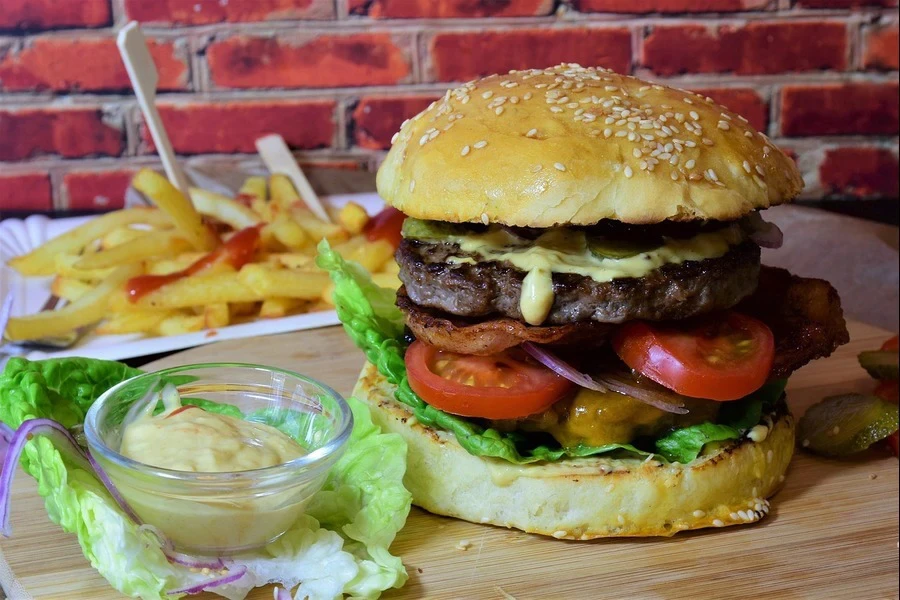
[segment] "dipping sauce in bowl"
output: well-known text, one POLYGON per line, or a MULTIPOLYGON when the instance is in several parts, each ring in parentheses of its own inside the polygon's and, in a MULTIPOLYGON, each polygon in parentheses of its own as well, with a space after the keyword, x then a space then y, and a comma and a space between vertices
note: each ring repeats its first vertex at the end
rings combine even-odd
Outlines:
POLYGON ((119 384, 103 394, 91 408, 85 422, 85 433, 91 453, 105 470, 125 501, 143 522, 159 529, 182 551, 216 556, 263 546, 284 533, 303 512, 313 494, 322 488, 329 469, 342 453, 352 427, 352 416, 346 402, 330 388, 299 374, 263 366, 239 364, 208 364, 187 366, 141 375, 119 384))

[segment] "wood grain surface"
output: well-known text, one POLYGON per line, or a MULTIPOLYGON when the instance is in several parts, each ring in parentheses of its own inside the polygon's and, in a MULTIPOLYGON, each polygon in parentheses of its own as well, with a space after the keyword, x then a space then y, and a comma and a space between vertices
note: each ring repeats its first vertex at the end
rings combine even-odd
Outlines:
MULTIPOLYGON (((385 593, 384 598, 545 599, 648 599, 693 598, 853 599, 858 600, 898 598, 898 459, 873 451, 850 460, 829 460, 798 452, 792 464, 785 487, 774 499, 772 513, 759 524, 681 534, 669 539, 602 540, 591 542, 566 542, 434 516, 415 508, 391 549, 403 558, 411 577, 405 588, 385 593)), ((2 542, 2 550, 17 577, 34 598, 106 600, 119 597, 88 564, 74 539, 49 522, 31 479, 21 475, 14 484, 12 538, 2 542)), ((251 361, 293 369, 318 378, 345 394, 351 391, 363 359, 338 327, 216 344, 175 354, 149 366, 153 368, 217 360, 251 361)), ((878 346, 888 334, 871 326, 851 323, 852 342, 830 357, 796 372, 789 385, 789 402, 795 414, 802 414, 810 404, 832 393, 872 390, 873 385, 855 361, 856 352, 878 346)), ((271 590, 255 590, 250 599, 271 599, 271 590)))

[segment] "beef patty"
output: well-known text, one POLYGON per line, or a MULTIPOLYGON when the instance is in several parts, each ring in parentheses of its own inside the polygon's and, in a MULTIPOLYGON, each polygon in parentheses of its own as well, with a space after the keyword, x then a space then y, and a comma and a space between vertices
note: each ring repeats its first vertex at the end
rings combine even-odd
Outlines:
MULTIPOLYGON (((544 325, 560 325, 580 321, 617 323, 635 319, 654 320, 678 320, 713 311, 730 308, 756 289, 760 268, 760 249, 756 244, 746 241, 732 248, 722 257, 665 265, 640 278, 622 278, 602 283, 580 274, 553 273, 554 303, 544 325)), ((504 261, 465 263, 449 263, 449 257, 478 257, 461 251, 457 244, 446 242, 433 243, 404 238, 396 254, 400 269, 400 277, 411 300, 421 306, 438 309, 457 316, 470 317, 503 316, 522 320, 519 303, 522 281, 527 273, 504 261)))

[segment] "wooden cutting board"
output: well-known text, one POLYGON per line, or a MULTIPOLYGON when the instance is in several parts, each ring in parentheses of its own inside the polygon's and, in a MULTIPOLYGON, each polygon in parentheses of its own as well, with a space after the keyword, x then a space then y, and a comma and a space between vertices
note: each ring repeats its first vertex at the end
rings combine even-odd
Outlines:
MULTIPOLYGON (((874 451, 850 460, 828 460, 799 452, 794 459, 784 489, 774 498, 772 514, 756 525, 680 534, 670 539, 632 539, 579 542, 559 541, 499 528, 434 516, 414 508, 391 550, 402 557, 411 577, 404 588, 384 594, 385 598, 535 599, 540 598, 593 599, 746 598, 801 599, 889 599, 898 597, 898 459, 874 451)), ((105 600, 119 597, 86 562, 75 539, 49 522, 31 479, 23 475, 14 485, 11 539, 2 541, 2 550, 19 581, 36 598, 105 600)), ((238 340, 189 350, 149 365, 154 368, 208 361, 251 361, 294 369, 322 380, 348 395, 364 360, 338 327, 256 339, 238 340)), ((856 361, 858 351, 878 347, 889 334, 864 324, 850 323, 852 342, 829 359, 818 361, 793 375, 789 388, 789 403, 797 416, 812 403, 831 393, 872 390, 873 385, 856 361)), ((251 599, 271 598, 271 590, 256 590, 251 599)), ((218 598, 208 594, 197 598, 218 598)))

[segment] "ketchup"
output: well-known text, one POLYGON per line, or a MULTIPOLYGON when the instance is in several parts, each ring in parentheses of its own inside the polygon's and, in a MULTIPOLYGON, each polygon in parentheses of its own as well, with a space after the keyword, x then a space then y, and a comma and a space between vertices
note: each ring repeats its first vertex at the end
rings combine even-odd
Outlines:
POLYGON ((375 241, 383 239, 389 242, 395 249, 399 247, 402 237, 401 231, 403 222, 406 218, 405 214, 393 207, 386 207, 371 219, 365 226, 364 231, 369 241, 375 241))
POLYGON ((256 251, 260 236, 260 226, 256 225, 240 230, 225 243, 201 258, 182 271, 164 275, 142 275, 129 279, 126 285, 126 291, 130 302, 134 303, 147 294, 163 286, 188 276, 196 274, 220 263, 228 264, 239 270, 243 265, 251 261, 256 251))

